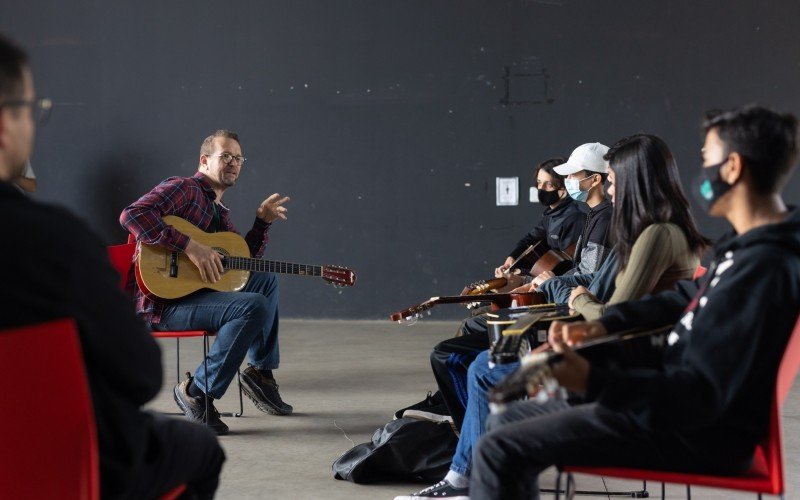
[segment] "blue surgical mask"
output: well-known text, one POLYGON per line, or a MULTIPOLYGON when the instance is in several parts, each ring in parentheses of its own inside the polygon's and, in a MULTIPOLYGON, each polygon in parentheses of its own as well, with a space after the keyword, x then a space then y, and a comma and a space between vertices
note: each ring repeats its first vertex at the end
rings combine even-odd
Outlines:
POLYGON ((565 179, 565 186, 569 195, 575 200, 581 202, 585 202, 588 197, 588 191, 582 191, 580 188, 580 182, 587 179, 591 177, 591 175, 579 180, 577 179, 565 179))

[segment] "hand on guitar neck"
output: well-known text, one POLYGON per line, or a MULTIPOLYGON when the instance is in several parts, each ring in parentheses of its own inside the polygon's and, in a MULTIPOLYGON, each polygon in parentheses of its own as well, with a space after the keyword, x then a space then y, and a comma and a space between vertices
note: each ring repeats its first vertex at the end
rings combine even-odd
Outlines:
POLYGON ((548 331, 548 344, 553 345, 559 342, 571 346, 577 346, 587 341, 606 336, 608 333, 603 324, 598 321, 583 321, 573 322, 553 321, 548 331))
POLYGON ((219 281, 224 271, 222 260, 220 254, 211 247, 190 239, 184 251, 191 261, 199 270, 202 281, 206 283, 210 282, 215 283, 219 281))

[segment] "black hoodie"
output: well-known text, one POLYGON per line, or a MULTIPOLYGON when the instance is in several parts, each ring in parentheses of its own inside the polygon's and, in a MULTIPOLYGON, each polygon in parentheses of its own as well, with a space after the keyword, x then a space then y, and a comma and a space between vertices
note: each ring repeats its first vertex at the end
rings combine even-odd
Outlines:
POLYGON ((663 366, 656 369, 617 370, 591 367, 586 397, 606 407, 627 413, 643 428, 684 442, 702 461, 710 463, 729 462, 746 466, 755 446, 766 436, 776 375, 783 352, 800 311, 800 211, 794 208, 782 222, 759 227, 739 236, 733 236, 715 246, 714 258, 705 276, 694 282, 680 282, 677 290, 609 307, 601 321, 610 333, 633 327, 654 327, 675 323, 663 356, 663 366))
POLYGON ((543 254, 550 249, 557 249, 566 251, 571 244, 576 244, 581 234, 586 214, 582 209, 580 204, 568 196, 557 204, 555 208, 546 207, 539 223, 534 229, 517 242, 516 246, 508 255, 516 259, 531 245, 541 242, 537 247, 537 254, 543 254))

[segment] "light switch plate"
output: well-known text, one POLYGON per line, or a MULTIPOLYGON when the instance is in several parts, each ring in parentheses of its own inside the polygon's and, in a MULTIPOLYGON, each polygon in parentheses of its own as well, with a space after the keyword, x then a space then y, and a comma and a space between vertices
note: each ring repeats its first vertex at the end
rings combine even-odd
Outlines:
POLYGON ((532 203, 537 203, 539 202, 538 197, 538 191, 536 187, 530 187, 529 196, 529 201, 532 203))
POLYGON ((496 180, 496 206, 517 206, 519 203, 519 177, 498 177, 496 180))

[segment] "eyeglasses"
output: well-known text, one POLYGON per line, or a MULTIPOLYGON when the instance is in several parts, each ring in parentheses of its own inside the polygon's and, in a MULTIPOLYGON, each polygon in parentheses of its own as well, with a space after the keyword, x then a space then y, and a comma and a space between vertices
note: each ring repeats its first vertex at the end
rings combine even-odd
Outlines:
POLYGON ((537 189, 543 189, 552 190, 557 188, 557 187, 553 182, 549 181, 541 181, 537 179, 536 181, 536 185, 537 189))
POLYGON ((7 107, 29 107, 33 114, 35 121, 41 125, 45 125, 49 119, 53 105, 52 99, 43 98, 38 100, 13 100, 0 103, 0 108, 7 107))
POLYGON ((229 153, 225 152, 220 154, 214 155, 207 155, 210 157, 218 157, 226 164, 230 164, 232 163, 238 165, 242 165, 246 162, 246 157, 239 155, 233 155, 229 153))

